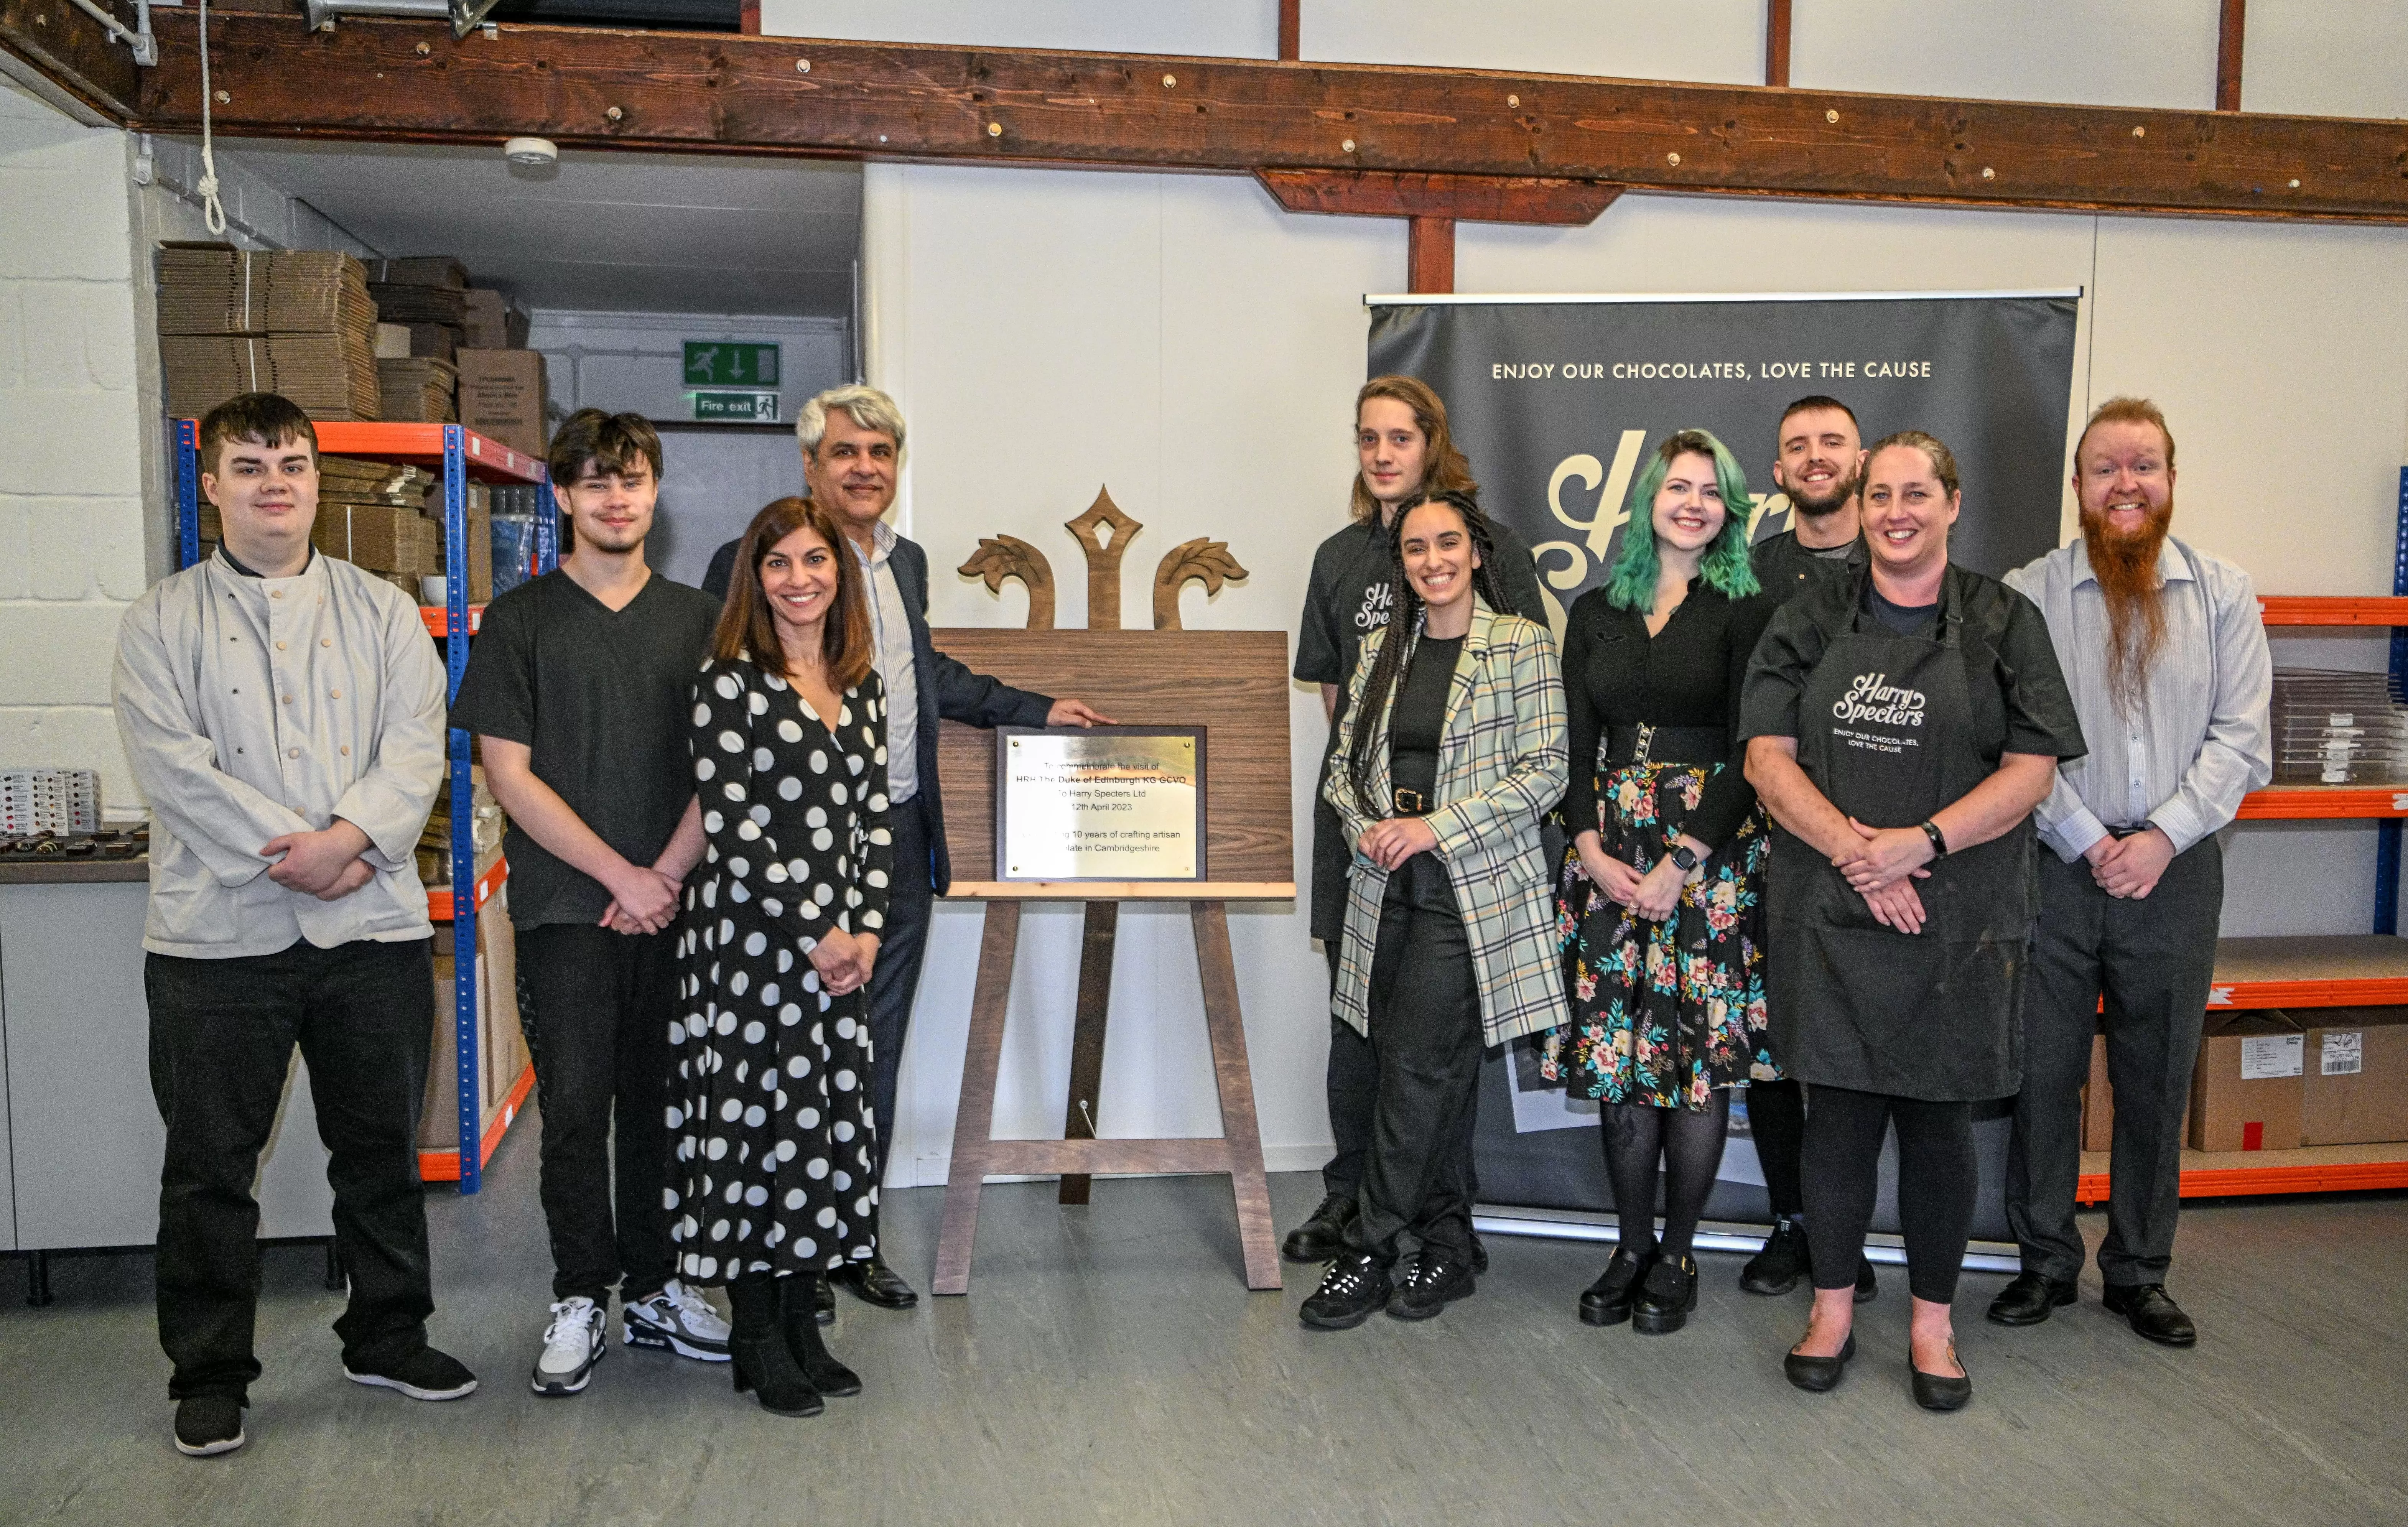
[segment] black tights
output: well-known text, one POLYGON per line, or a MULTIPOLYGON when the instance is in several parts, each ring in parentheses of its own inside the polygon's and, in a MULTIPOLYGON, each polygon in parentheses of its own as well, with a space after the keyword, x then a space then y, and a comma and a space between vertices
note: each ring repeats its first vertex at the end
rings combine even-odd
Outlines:
POLYGON ((1684 1259, 1691 1254, 1695 1232, 1713 1186, 1724 1147, 1730 1092, 1716 1089, 1707 1108, 1664 1107, 1643 1103, 1603 1104, 1601 1109, 1603 1152, 1619 1218, 1621 1246, 1640 1253, 1657 1242, 1653 1231, 1659 1161, 1663 1168, 1665 1225, 1659 1243, 1666 1255, 1684 1259))
POLYGON ((1928 1102, 1816 1084, 1808 1113, 1802 1161, 1809 1252, 1817 1289, 1853 1288, 1878 1190, 1879 1160, 1886 1129, 1895 1122, 1899 1139, 1898 1202, 1912 1294, 1918 1299, 1945 1305, 1953 1300, 1974 1212, 1978 1179, 1970 1102, 1928 1102))
POLYGON ((1776 1220, 1801 1215, 1804 1207, 1799 1165, 1806 1109, 1799 1083, 1784 1079, 1752 1083, 1747 1090, 1746 1107, 1750 1134, 1756 1147, 1772 1217, 1776 1220))

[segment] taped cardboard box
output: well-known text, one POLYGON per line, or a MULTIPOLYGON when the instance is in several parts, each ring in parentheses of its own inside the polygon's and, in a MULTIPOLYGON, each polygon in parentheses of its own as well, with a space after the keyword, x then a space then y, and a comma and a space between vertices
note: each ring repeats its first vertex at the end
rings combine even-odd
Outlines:
POLYGON ((2220 1015, 2208 1020, 2195 1072, 2189 1140, 2192 1149, 2213 1152, 2286 1149, 2300 1147, 2305 1092, 2304 1068, 2305 1035, 2290 1016, 2276 1009, 2220 1015))
POLYGON ((2304 1089, 2302 1144, 2331 1145, 2408 1141, 2408 1008, 2395 1006, 2304 1010, 2296 1015, 2307 1022, 2303 1050, 2304 1089))
POLYGON ((460 421, 469 428, 523 453, 539 459, 545 455, 548 439, 545 419, 546 387, 544 357, 538 350, 467 349, 457 351, 460 421))

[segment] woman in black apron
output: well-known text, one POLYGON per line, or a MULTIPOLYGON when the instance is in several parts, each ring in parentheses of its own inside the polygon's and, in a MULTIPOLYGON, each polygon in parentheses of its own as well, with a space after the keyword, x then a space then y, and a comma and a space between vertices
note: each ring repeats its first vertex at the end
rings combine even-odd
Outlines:
POLYGON ((1914 1304, 1910 1358, 1914 1399, 1928 1409, 1957 1409, 1971 1389, 1954 1349, 1950 1310, 1978 1187, 1970 1106, 2014 1092, 2020 1082, 2019 1000, 2038 898, 2032 808, 2048 794, 2058 760, 2083 755, 2081 731, 2040 611, 2019 593, 1948 561, 1947 535, 1961 505, 1955 461, 1943 443, 1916 431, 1884 439, 1867 458, 1863 503, 1869 565, 1795 598, 1775 615, 1752 662, 1742 708, 1750 778, 1781 832, 1770 858, 1769 996, 1775 1051, 1810 1094, 1802 1165, 1816 1297, 1808 1333, 1785 1363, 1791 1382, 1815 1391, 1836 1386, 1853 1351, 1854 1275, 1874 1202, 1882 1138, 1893 1123, 1899 1138, 1899 1198, 1914 1304))
POLYGON ((1600 1277, 1580 1297, 1581 1320, 1660 1334, 1682 1328, 1698 1297, 1693 1242, 1722 1159, 1733 1088, 1779 1078, 1766 1038, 1762 877, 1769 831, 1737 759, 1739 701, 1750 658, 1777 602, 1761 591, 1749 561, 1746 478, 1726 447, 1702 430, 1670 435, 1633 484, 1631 522, 1607 583, 1583 595, 1570 611, 1564 651, 1572 778, 1564 806, 1573 840, 1562 864, 1559 893, 1572 1020, 1547 1037, 1541 1073, 1601 1104, 1600 1136, 1620 1221, 1619 1246, 1600 1277), (1664 1232, 1653 1234, 1659 1174, 1663 1182, 1664 1232))

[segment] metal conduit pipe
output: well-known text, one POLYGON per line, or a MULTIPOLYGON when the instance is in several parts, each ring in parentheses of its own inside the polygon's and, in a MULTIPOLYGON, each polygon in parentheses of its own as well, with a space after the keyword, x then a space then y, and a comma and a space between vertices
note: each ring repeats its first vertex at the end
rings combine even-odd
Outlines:
POLYGON ((394 17, 449 20, 456 36, 466 36, 493 7, 494 0, 305 0, 305 18, 308 28, 313 31, 333 27, 343 17, 394 17))

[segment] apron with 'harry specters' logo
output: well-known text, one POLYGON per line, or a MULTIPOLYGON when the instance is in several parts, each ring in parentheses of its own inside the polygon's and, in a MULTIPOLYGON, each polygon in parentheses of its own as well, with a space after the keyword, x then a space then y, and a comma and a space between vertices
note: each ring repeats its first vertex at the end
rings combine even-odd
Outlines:
MULTIPOLYGON (((1934 1101, 1979 1100, 2013 1094, 2020 1084, 2019 1001, 2031 923, 2033 830, 2028 818, 2000 838, 1952 852, 1913 883, 1928 915, 1922 932, 1909 935, 1883 926, 1828 860, 1786 833, 1771 856, 1768 1002, 1774 1053, 1786 1074, 1809 1082, 1934 1101)), ((1978 785, 1997 766, 1977 747, 1961 632, 1963 614, 1956 578, 1944 578, 1935 635, 1901 635, 1860 614, 1854 629, 1835 635, 1803 688, 1799 715, 1799 764, 1835 807, 1872 828, 1914 827, 1978 785)))

